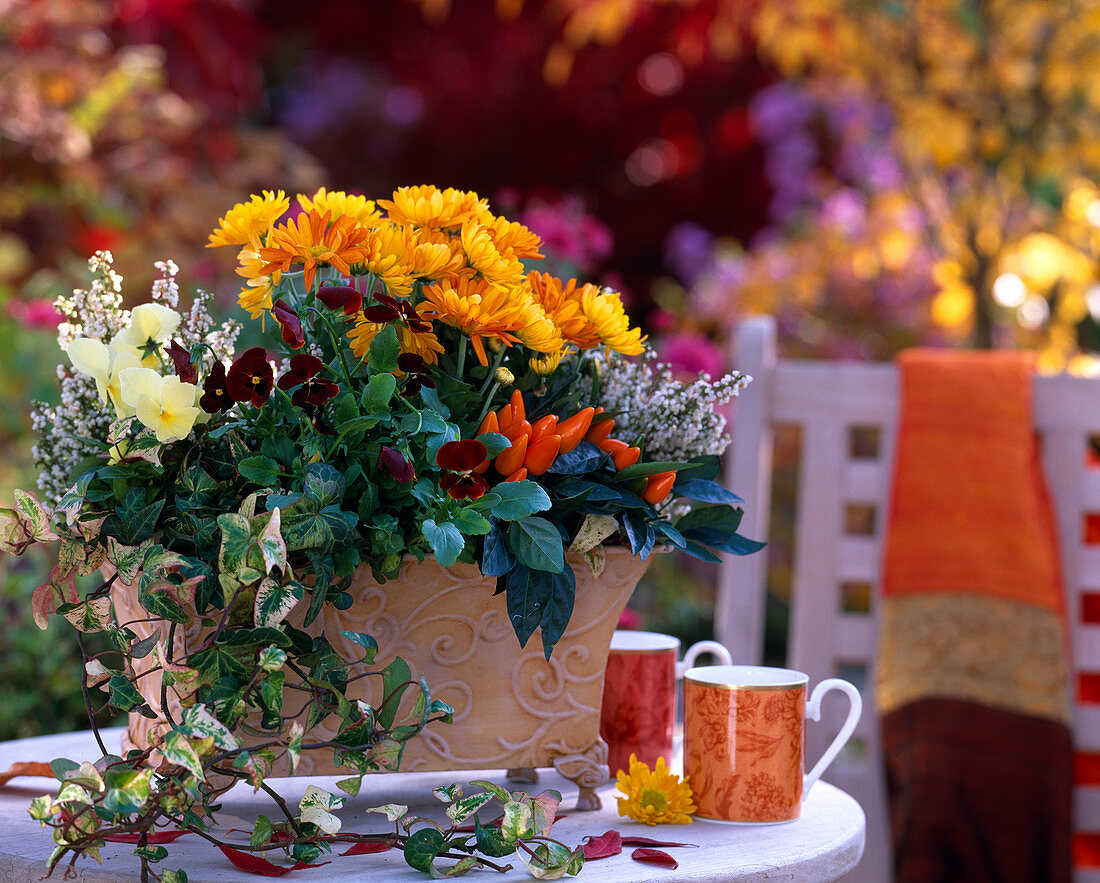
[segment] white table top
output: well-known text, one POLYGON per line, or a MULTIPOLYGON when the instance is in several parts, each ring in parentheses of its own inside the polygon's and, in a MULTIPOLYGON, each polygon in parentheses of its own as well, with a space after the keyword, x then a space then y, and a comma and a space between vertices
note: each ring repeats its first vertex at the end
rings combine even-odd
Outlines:
MULTIPOLYGON (((577 788, 551 770, 540 770, 537 785, 510 785, 533 794, 549 786, 562 792, 564 817, 555 824, 552 836, 570 846, 577 846, 585 835, 598 836, 611 828, 627 835, 698 844, 698 848, 666 848, 680 862, 676 871, 631 860, 629 846, 619 856, 587 862, 579 878, 608 883, 644 883, 648 881, 801 881, 821 883, 839 878, 856 865, 864 849, 865 821, 862 809, 848 794, 820 781, 805 800, 801 819, 791 823, 765 826, 732 826, 698 821, 688 825, 644 826, 617 815, 614 782, 599 790, 604 808, 597 812, 574 813, 577 788)), ((0 880, 10 883, 41 880, 52 845, 48 832, 28 816, 27 808, 33 797, 56 791, 56 780, 16 777, 0 790, 0 880)), ((506 785, 503 773, 463 771, 381 775, 365 779, 359 797, 350 799, 339 813, 346 831, 367 833, 393 830, 383 815, 362 813, 362 808, 390 803, 409 804, 414 814, 439 815, 441 806, 430 794, 433 786, 484 778, 506 785)), ((421 881, 429 878, 406 864, 399 850, 369 855, 339 856, 340 846, 323 868, 299 870, 288 879, 307 881, 421 881)), ((234 868, 218 849, 193 834, 167 845, 169 856, 159 867, 185 869, 191 882, 236 881, 253 883, 260 878, 234 868)), ((20 761, 48 762, 58 757, 92 760, 100 754, 89 731, 0 743, 0 772, 20 761)), ((137 880, 139 862, 129 845, 108 843, 102 850, 103 866, 85 858, 77 862, 78 880, 118 883, 137 880)), ((247 828, 260 811, 274 818, 271 800, 242 783, 225 796, 219 822, 226 828, 247 828)), ((294 807, 310 781, 339 794, 334 778, 271 780, 277 791, 294 807)), ((517 858, 515 870, 502 874, 484 870, 476 873, 477 880, 532 880, 517 858)), ((107 748, 117 751, 121 730, 105 731, 107 748)), ((289 864, 276 849, 265 856, 276 864, 289 864)), ((53 877, 61 879, 64 867, 58 867, 53 877)), ((494 860, 507 865, 509 858, 494 860)))

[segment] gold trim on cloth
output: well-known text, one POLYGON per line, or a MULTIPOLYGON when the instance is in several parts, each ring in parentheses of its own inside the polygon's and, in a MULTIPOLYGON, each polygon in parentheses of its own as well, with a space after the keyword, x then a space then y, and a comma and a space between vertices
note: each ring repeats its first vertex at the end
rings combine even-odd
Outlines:
POLYGON ((1070 723, 1069 675, 1066 668, 1064 636, 1059 614, 1033 605, 987 596, 938 592, 926 594, 885 597, 882 602, 877 681, 877 695, 880 712, 886 713, 919 699, 934 697, 970 700, 1011 711, 1070 723))

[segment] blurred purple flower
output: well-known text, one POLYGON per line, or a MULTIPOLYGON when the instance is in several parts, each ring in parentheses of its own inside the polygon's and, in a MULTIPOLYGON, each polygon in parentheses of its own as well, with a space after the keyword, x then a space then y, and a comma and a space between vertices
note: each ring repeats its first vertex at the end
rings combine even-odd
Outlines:
POLYGON ((697 224, 685 221, 675 226, 668 234, 665 241, 665 264, 684 286, 691 287, 711 262, 715 236, 697 224))
POLYGON ((661 360, 668 363, 676 375, 684 379, 694 379, 702 372, 714 378, 722 374, 725 367, 725 360, 721 351, 709 337, 694 331, 685 331, 664 337, 657 346, 661 360))
POLYGON ((55 330, 64 317, 55 310, 52 299, 43 298, 28 301, 12 300, 8 305, 8 312, 15 321, 24 328, 29 329, 55 330))

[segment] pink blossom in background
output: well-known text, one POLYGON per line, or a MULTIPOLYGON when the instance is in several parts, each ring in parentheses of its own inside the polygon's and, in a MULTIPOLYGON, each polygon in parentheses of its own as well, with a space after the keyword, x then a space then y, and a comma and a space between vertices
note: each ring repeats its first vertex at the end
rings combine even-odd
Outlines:
POLYGON ((664 337, 657 347, 661 360, 669 364, 675 374, 685 379, 694 379, 701 371, 715 378, 723 375, 725 368, 725 360, 720 349, 709 337, 694 331, 685 331, 664 337))
POLYGON ((618 623, 617 628, 627 630, 635 630, 640 628, 642 624, 642 617, 636 612, 628 607, 623 610, 618 623))
POLYGON ((597 265, 611 254, 614 242, 610 229, 596 218, 585 212, 583 203, 578 197, 566 197, 556 202, 533 201, 520 213, 519 220, 542 239, 544 253, 559 260, 566 261, 582 273, 591 273, 597 265))
POLYGON ((8 305, 8 313, 18 324, 27 329, 55 330, 63 319, 62 315, 57 312, 51 299, 43 298, 26 302, 18 300, 11 301, 8 305))

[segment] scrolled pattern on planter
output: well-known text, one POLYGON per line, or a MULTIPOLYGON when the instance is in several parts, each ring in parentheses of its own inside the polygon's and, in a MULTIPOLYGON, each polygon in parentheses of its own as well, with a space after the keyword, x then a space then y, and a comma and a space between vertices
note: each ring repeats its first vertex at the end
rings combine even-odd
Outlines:
MULTIPOLYGON (((408 661, 414 679, 424 677, 436 696, 455 706, 454 724, 436 723, 406 745, 402 771, 556 767, 587 792, 607 780, 606 747, 599 737, 600 702, 610 639, 625 605, 647 565, 622 548, 608 548, 608 566, 597 579, 581 558, 571 559, 577 578, 576 599, 570 624, 548 663, 536 638, 520 649, 509 622, 503 595, 494 596, 495 582, 470 564, 442 568, 432 559, 406 562, 400 578, 379 586, 365 569, 357 574, 349 590, 355 603, 343 612, 328 604, 307 631, 326 634, 335 649, 347 658, 361 656, 361 649, 340 635, 341 630, 371 634, 380 645, 372 669, 379 670, 399 655, 408 661)), ((303 752, 297 775, 321 775, 338 773, 327 752, 303 752)), ((349 698, 380 703, 378 678, 363 678, 349 689, 349 698)), ((117 586, 115 605, 130 605, 124 615, 135 620, 147 617, 129 586, 117 586)), ((135 745, 143 745, 154 721, 132 714, 128 736, 135 745)), ((177 646, 195 647, 201 638, 200 628, 176 633, 177 646)), ((311 736, 323 741, 334 737, 337 730, 326 721, 313 728, 311 736)), ((306 603, 299 603, 286 620, 303 629, 306 603)), ((147 679, 152 693, 147 698, 159 712, 159 676, 147 679)), ((298 710, 288 698, 286 714, 298 710)), ((286 775, 289 770, 276 768, 275 775, 286 775)), ((148 630, 165 627, 139 623, 148 630)))

